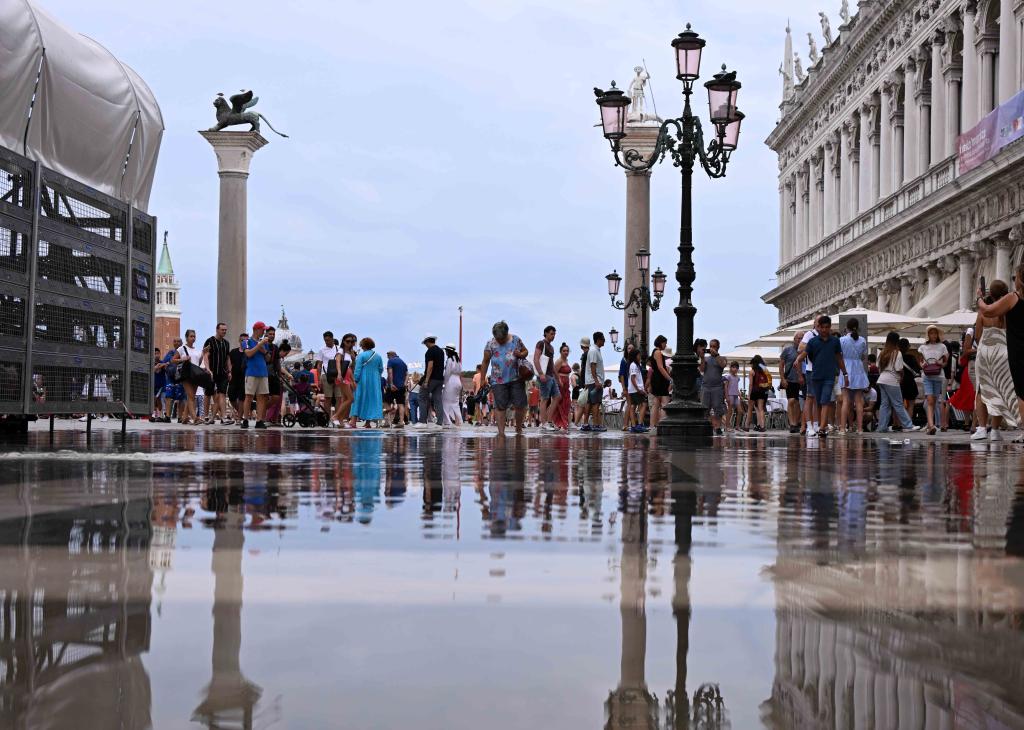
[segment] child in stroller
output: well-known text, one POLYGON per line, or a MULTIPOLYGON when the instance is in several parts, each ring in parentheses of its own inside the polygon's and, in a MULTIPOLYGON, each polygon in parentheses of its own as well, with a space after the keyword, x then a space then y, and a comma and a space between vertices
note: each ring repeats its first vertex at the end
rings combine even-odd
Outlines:
POLYGON ((312 386, 309 380, 309 375, 305 372, 300 372, 291 384, 282 379, 281 384, 292 396, 298 405, 298 410, 294 415, 286 414, 282 420, 283 425, 290 428, 297 423, 304 428, 316 426, 327 427, 329 420, 328 415, 319 404, 314 403, 312 392, 312 386))

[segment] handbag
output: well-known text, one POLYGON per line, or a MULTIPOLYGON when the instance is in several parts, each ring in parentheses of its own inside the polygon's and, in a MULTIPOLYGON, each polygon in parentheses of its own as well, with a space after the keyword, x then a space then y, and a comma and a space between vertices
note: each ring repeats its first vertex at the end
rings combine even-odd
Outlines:
POLYGON ((534 375, 534 369, 527 359, 519 359, 518 364, 518 372, 520 380, 525 382, 533 379, 534 375))
POLYGON ((192 364, 189 358, 190 354, 186 346, 182 346, 186 354, 186 359, 178 363, 174 375, 174 380, 177 382, 183 382, 191 380, 192 370, 192 364))
POLYGON ((943 371, 942 366, 936 361, 930 360, 925 362, 922 369, 925 376, 931 377, 940 375, 943 371))
POLYGON ((325 371, 328 384, 333 385, 338 378, 339 373, 338 372, 337 363, 335 358, 337 354, 337 349, 335 349, 335 357, 333 357, 327 362, 325 371))

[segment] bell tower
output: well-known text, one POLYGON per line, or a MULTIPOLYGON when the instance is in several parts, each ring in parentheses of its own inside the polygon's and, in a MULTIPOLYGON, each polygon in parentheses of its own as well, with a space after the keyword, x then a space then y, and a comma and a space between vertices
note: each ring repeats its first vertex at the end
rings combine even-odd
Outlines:
POLYGON ((154 345, 164 353, 173 346, 173 341, 181 336, 180 321, 181 316, 180 303, 180 287, 174 273, 167 241, 167 231, 165 231, 162 249, 156 273, 154 345))

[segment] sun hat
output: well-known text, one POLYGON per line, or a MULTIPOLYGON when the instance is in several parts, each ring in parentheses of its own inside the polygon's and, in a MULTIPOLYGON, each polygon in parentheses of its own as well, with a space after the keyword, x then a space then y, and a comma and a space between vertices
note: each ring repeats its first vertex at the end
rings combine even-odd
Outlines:
POLYGON ((437 337, 431 334, 428 334, 423 338, 422 343, 424 344, 428 342, 436 342, 437 337))
POLYGON ((445 345, 445 349, 454 351, 458 351, 456 345, 452 343, 449 343, 445 345))
POLYGON ((930 335, 933 330, 937 332, 940 340, 942 339, 943 333, 940 327, 936 324, 930 324, 926 329, 926 338, 930 336, 930 335))
POLYGON ((592 344, 589 337, 582 337, 580 340, 580 346, 583 347, 588 347, 592 344))
POLYGON ((674 353, 671 347, 666 346, 664 350, 663 351, 663 355, 666 356, 670 356, 674 353))

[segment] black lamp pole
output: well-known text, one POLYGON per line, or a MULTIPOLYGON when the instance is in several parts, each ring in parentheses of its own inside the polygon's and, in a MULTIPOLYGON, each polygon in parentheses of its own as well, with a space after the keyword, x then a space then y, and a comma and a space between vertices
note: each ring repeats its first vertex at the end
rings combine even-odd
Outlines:
POLYGON ((737 92, 741 87, 734 72, 726 72, 725 67, 704 85, 708 90, 711 121, 715 129, 715 138, 705 147, 700 120, 692 113, 690 101, 694 83, 699 77, 700 55, 706 42, 688 26, 672 43, 677 57, 677 78, 683 82, 684 105, 681 117, 663 121, 653 152, 647 159, 635 149, 622 149, 620 141, 626 137, 626 113, 632 101, 613 85, 608 91, 594 89, 601 112, 604 136, 610 141, 616 165, 635 171, 649 170, 669 155, 682 174, 679 258, 676 273, 680 304, 674 308, 677 325, 677 347, 672 360, 673 399, 665 408, 666 416, 658 425, 658 441, 689 446, 710 443, 713 433, 705 411, 697 399, 698 359, 693 347, 695 308, 692 303, 693 283, 696 277, 693 261, 692 214, 692 179, 695 164, 698 160, 711 179, 724 177, 731 153, 736 149, 743 115, 736 107, 737 92))

